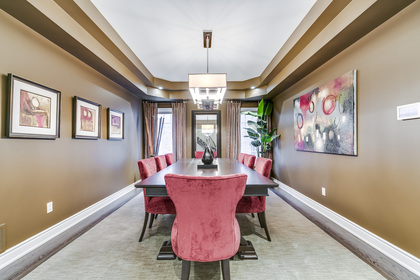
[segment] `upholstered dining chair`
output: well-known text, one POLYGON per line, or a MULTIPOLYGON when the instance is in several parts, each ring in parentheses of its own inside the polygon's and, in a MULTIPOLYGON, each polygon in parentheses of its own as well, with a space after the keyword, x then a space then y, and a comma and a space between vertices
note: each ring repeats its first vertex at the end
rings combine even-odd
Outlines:
POLYGON ((175 158, 173 154, 174 153, 169 153, 165 154, 165 155, 167 166, 173 165, 171 164, 175 163, 175 158))
MULTIPOLYGON (((265 212, 266 206, 266 196, 250 196, 246 197, 242 197, 238 204, 236 209, 236 213, 257 213, 261 228, 264 228, 268 241, 271 241, 271 237, 270 237, 266 220, 265 212)), ((256 161, 255 171, 268 178, 270 178, 271 169, 272 165, 272 160, 270 159, 258 157, 256 161)))
POLYGON ((166 155, 165 157, 165 155, 162 155, 158 156, 154 157, 154 158, 156 162, 157 171, 161 171, 163 169, 167 167, 166 155))
POLYGON ((238 161, 243 164, 244 162, 245 153, 240 153, 238 156, 238 161))
POLYGON ((195 151, 195 158, 197 159, 201 159, 202 157, 204 152, 202 151, 195 151))
MULTIPOLYGON (((197 159, 201 159, 203 155, 204 151, 195 151, 195 158, 197 159)), ((214 151, 214 158, 218 157, 217 156, 217 151, 214 151)))
MULTIPOLYGON (((169 197, 146 197, 146 190, 147 189, 143 188, 144 201, 145 209, 145 215, 143 227, 139 240, 141 242, 145 233, 149 217, 149 214, 151 214, 151 218, 149 226, 151 229, 155 215, 162 214, 176 214, 174 205, 172 201, 169 197)), ((138 165, 141 178, 143 180, 151 176, 157 172, 157 167, 155 158, 149 158, 138 161, 138 165)))
POLYGON ((182 259, 182 274, 181 279, 189 279, 191 261, 205 262, 222 261, 222 275, 225 280, 230 279, 229 264, 229 259, 236 254, 239 248, 241 236, 238 222, 235 217, 236 205, 244 193, 247 178, 247 174, 236 174, 210 177, 167 174, 165 180, 168 195, 174 202, 177 214, 172 227, 171 238, 172 247, 175 254, 182 259))
POLYGON ((247 166, 252 169, 254 169, 254 165, 256 157, 257 156, 246 154, 245 153, 244 160, 243 164, 247 166))

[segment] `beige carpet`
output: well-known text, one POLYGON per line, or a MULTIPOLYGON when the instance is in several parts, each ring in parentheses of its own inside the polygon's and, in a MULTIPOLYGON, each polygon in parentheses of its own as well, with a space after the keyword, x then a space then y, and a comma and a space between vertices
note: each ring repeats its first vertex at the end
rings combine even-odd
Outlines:
MULTIPOLYGON (((157 261, 156 257, 162 243, 170 238, 170 230, 174 215, 160 215, 151 229, 147 229, 143 243, 138 241, 144 218, 143 194, 140 194, 112 214, 24 277, 25 280, 38 279, 153 279, 180 279, 181 271, 181 260, 157 261)), ((384 279, 380 274, 312 223, 271 191, 267 201, 267 218, 272 242, 266 241, 264 230, 260 228, 257 218, 242 214, 237 216, 245 239, 252 241, 259 257, 259 260, 240 260, 236 257, 230 264, 232 279, 286 280, 291 279, 325 279, 329 280, 384 279)), ((218 262, 211 263, 192 263, 190 279, 222 279, 218 262)))

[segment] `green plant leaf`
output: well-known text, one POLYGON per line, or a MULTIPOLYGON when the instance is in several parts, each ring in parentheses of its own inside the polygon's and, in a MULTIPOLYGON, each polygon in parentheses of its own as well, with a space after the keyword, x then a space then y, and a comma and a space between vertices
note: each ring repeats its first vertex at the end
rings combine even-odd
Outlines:
POLYGON ((267 134, 267 129, 265 128, 261 128, 261 127, 257 129, 257 133, 261 135, 262 136, 267 134))
POLYGON ((257 113, 258 117, 262 118, 264 111, 264 100, 262 99, 259 104, 258 107, 257 113))
POLYGON ((255 130, 256 130, 260 127, 256 122, 252 121, 248 121, 247 123, 249 127, 255 130))
POLYGON ((258 135, 258 132, 255 130, 251 128, 244 128, 248 133, 249 135, 249 133, 253 134, 258 135))
POLYGON ((255 112, 248 111, 244 111, 242 112, 241 113, 241 114, 250 115, 255 117, 259 117, 258 116, 255 112))
POLYGON ((255 140, 251 142, 251 145, 255 147, 257 147, 261 146, 261 142, 259 140, 255 140))
POLYGON ((272 135, 270 138, 270 142, 271 142, 275 139, 281 135, 272 135))
POLYGON ((267 125, 267 121, 263 120, 264 119, 259 119, 257 122, 258 125, 262 127, 266 127, 267 125))
POLYGON ((268 134, 269 136, 273 136, 273 135, 276 131, 278 129, 274 129, 269 133, 268 134))
POLYGON ((264 115, 269 116, 272 112, 273 107, 273 103, 271 101, 267 101, 264 107, 264 115))

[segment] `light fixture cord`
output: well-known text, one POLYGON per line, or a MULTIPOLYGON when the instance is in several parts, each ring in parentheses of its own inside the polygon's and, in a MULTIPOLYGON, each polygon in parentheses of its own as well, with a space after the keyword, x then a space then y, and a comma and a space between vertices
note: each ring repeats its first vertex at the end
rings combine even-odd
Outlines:
POLYGON ((209 36, 207 33, 206 37, 206 41, 207 55, 207 75, 209 72, 209 36))

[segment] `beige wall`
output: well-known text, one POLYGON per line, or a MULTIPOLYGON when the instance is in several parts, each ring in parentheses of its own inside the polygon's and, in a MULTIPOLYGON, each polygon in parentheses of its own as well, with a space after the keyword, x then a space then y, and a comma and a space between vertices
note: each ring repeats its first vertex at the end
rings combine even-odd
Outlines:
POLYGON ((0 224, 6 223, 7 249, 129 185, 139 178, 136 163, 141 156, 141 102, 131 94, 24 25, 0 10, 0 32, 2 39, 0 46, 0 76, 1 100, 0 113, 1 127, 0 150, 0 224), (11 73, 62 92, 61 113, 61 138, 54 140, 10 139, 5 137, 7 73, 11 73), (102 140, 86 140, 72 139, 72 97, 76 95, 98 103, 102 105, 102 140), (106 141, 106 109, 109 107, 125 113, 125 139, 121 141, 106 141), (46 204, 49 200, 54 202, 54 212, 46 214, 46 204))
POLYGON ((420 119, 407 121, 396 121, 396 106, 420 101, 420 54, 420 3, 416 2, 300 81, 274 99, 275 109, 273 116, 273 125, 277 127, 282 139, 276 143, 274 154, 274 175, 281 181, 399 247, 420 258, 420 153, 418 149, 420 141, 420 119), (299 152, 294 150, 293 117, 293 99, 326 82, 353 69, 358 69, 358 157, 299 152), (321 196, 321 186, 326 188, 326 197, 321 196))

